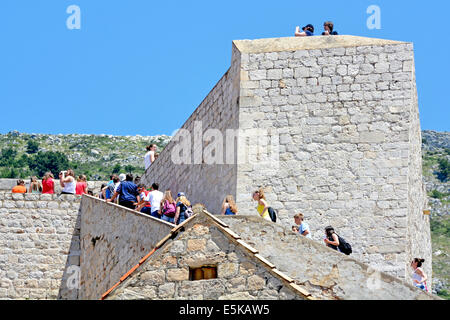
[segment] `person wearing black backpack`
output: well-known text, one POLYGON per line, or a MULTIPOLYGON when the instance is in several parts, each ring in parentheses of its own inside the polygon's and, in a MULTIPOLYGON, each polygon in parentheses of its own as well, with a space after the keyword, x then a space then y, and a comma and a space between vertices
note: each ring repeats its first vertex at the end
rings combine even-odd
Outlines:
POLYGON ((351 245, 347 242, 343 238, 336 234, 333 227, 329 226, 325 228, 325 232, 326 236, 324 239, 324 241, 328 247, 343 253, 347 255, 351 255, 352 251, 351 245))

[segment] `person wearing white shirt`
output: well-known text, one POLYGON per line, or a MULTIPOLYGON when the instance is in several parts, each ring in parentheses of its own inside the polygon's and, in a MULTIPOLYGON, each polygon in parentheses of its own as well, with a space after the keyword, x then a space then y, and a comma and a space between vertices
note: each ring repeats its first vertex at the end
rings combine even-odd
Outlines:
POLYGON ((155 217, 160 219, 162 217, 159 215, 160 205, 160 204, 164 196, 162 192, 158 190, 159 188, 159 184, 157 183, 153 183, 152 186, 152 191, 150 192, 145 200, 150 202, 151 206, 151 216, 155 217))
POLYGON ((156 144, 152 144, 146 147, 147 152, 144 157, 145 169, 146 170, 148 169, 155 160, 155 158, 156 144))

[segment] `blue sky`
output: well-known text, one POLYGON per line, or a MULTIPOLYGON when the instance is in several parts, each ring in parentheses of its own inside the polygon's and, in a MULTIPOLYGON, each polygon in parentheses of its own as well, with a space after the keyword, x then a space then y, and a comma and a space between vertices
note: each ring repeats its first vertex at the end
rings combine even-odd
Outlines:
POLYGON ((450 11, 450 1, 386 1, 382 0, 308 1, 266 1, 262 0, 196 1, 104 0, 0 0, 0 100, 1 120, 0 134, 14 130, 29 133, 72 133, 130 135, 146 135, 169 134, 182 125, 230 66, 232 40, 293 36, 295 26, 311 23, 321 32, 323 21, 332 20, 338 33, 414 42, 420 115, 422 129, 450 131, 449 85, 450 61, 449 26, 446 19, 450 11), (366 25, 368 6, 375 4, 381 8, 381 30, 369 30, 366 25), (65 12, 69 5, 78 5, 81 10, 81 30, 68 30, 66 20, 71 15, 65 12))

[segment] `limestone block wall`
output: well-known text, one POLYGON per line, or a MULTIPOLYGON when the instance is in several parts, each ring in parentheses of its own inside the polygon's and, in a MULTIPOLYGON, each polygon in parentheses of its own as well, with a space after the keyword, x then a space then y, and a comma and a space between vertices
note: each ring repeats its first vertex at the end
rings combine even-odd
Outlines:
POLYGON ((282 272, 292 278, 300 285, 310 292, 312 296, 322 299, 367 300, 426 300, 431 299, 439 300, 439 298, 414 287, 409 281, 403 281, 386 273, 380 272, 369 266, 353 258, 326 247, 324 243, 308 239, 292 232, 291 230, 278 224, 268 222, 258 217, 240 216, 224 216, 219 218, 224 222, 247 243, 259 251, 259 254, 272 263, 282 272))
MULTIPOLYGON (((322 241, 325 226, 331 225, 354 246, 353 256, 377 269, 405 279, 405 261, 409 259, 408 248, 421 253, 430 252, 429 225, 420 215, 422 208, 420 130, 417 105, 414 99, 413 46, 409 43, 375 40, 346 36, 337 38, 321 37, 300 40, 276 39, 234 42, 241 52, 241 73, 240 98, 239 115, 239 127, 264 129, 275 128, 279 136, 279 164, 277 169, 266 169, 257 165, 238 165, 236 197, 241 214, 256 214, 256 204, 249 200, 249 194, 259 186, 266 186, 268 203, 279 211, 280 224, 292 226, 294 213, 303 212, 311 228, 313 240, 322 241), (419 195, 414 201, 413 194, 419 195)), ((430 264, 426 270, 431 274, 430 264)))
POLYGON ((256 263, 243 249, 233 243, 207 219, 196 219, 185 226, 186 231, 181 233, 175 240, 171 240, 153 255, 133 274, 106 298, 111 300, 134 299, 155 299, 235 300, 251 300, 256 299, 285 300, 302 299, 303 297, 292 291, 288 285, 273 275, 260 264, 256 263), (217 267, 217 278, 206 280, 189 281, 189 268, 197 268, 207 265, 213 265, 217 267))
POLYGON ((149 253, 160 240, 170 232, 174 225, 163 221, 111 203, 106 204, 103 200, 85 195, 82 199, 80 210, 82 215, 80 225, 81 229, 80 238, 81 253, 80 288, 79 299, 98 299, 109 289, 130 269, 149 253))
POLYGON ((180 132, 174 136, 142 178, 143 182, 150 185, 154 182, 159 182, 161 192, 169 188, 174 196, 179 192, 184 192, 192 203, 204 203, 208 209, 214 212, 218 212, 226 194, 236 194, 236 154, 237 144, 229 144, 226 149, 226 129, 238 129, 239 62, 239 50, 233 49, 231 68, 225 74, 184 124, 181 128, 189 131, 190 138, 185 140, 180 132), (190 155, 190 162, 179 165, 172 160, 175 155, 187 155, 178 149, 186 140, 188 147, 185 151, 190 155), (221 160, 209 165, 209 160, 202 155, 217 155, 221 160), (219 150, 213 151, 215 142, 222 145, 223 154, 219 157, 219 150), (231 156, 232 161, 226 159, 231 156), (215 139, 210 137, 216 135, 215 139))
POLYGON ((80 221, 79 216, 79 197, 68 195, 59 196, 55 195, 13 194, 9 192, 0 192, 0 299, 77 299, 78 293, 76 287, 67 285, 68 281, 74 276, 79 264, 80 249, 79 234, 80 221))

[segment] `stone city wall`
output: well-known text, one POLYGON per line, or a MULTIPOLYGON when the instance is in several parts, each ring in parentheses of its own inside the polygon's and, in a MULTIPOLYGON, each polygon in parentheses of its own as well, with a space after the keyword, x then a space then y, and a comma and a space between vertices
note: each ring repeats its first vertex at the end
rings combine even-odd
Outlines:
POLYGON ((0 192, 0 299, 77 299, 78 293, 76 287, 66 285, 71 277, 75 277, 79 266, 80 249, 79 230, 79 210, 80 196, 61 195, 13 194, 9 192, 0 192))
POLYGON ((106 204, 104 200, 85 195, 82 199, 81 206, 81 236, 81 255, 80 290, 79 299, 98 299, 120 279, 125 273, 139 262, 143 257, 149 253, 160 240, 170 232, 174 225, 129 209, 110 203, 106 204))

